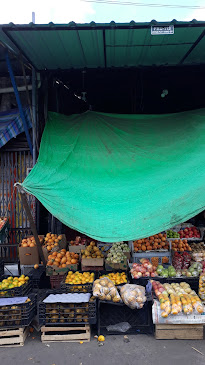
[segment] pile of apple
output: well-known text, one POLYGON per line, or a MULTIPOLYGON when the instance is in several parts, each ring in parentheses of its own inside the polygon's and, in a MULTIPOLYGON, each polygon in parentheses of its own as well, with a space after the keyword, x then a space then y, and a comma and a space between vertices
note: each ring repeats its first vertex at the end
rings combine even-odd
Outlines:
POLYGON ((7 218, 6 217, 4 218, 0 218, 0 232, 1 230, 6 223, 7 222, 7 218))
POLYGON ((76 236, 75 240, 74 241, 72 240, 70 241, 70 245, 72 246, 87 245, 87 241, 86 238, 81 238, 80 236, 76 236))
POLYGON ((151 280, 152 286, 153 289, 157 298, 159 298, 159 297, 161 294, 166 295, 167 295, 166 289, 165 288, 161 283, 157 281, 151 280))
POLYGON ((180 238, 201 238, 201 235, 199 229, 194 226, 192 227, 187 227, 184 229, 182 229, 178 232, 180 236, 180 238))
POLYGON ((152 265, 152 263, 147 259, 141 259, 140 262, 140 264, 136 263, 133 263, 131 271, 132 278, 137 279, 138 279, 141 277, 154 277, 158 276, 157 272, 156 271, 156 266, 152 265))

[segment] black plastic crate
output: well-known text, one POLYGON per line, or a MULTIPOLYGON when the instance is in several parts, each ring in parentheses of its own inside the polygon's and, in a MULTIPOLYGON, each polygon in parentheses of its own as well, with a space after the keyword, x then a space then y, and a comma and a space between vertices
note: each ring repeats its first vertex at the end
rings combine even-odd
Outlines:
POLYGON ((4 263, 2 259, 0 257, 0 279, 1 281, 4 275, 4 263))
MULTIPOLYGON (((129 283, 129 278, 128 274, 126 270, 117 270, 113 271, 113 273, 118 273, 116 272, 122 273, 123 271, 126 275, 127 281, 127 283, 118 284, 115 286, 122 286, 128 283, 129 283)), ((100 278, 100 276, 104 275, 108 277, 109 274, 112 274, 112 272, 104 271, 106 270, 102 270, 98 272, 98 278, 100 278)))
MULTIPOLYGON (((28 294, 32 291, 32 281, 30 278, 26 283, 19 287, 15 287, 11 289, 0 289, 0 297, 15 297, 22 296, 22 297, 28 294)), ((4 279, 8 277, 3 277, 4 279)))
POLYGON ((53 275, 49 276, 51 289, 57 289, 61 290, 60 287, 61 289, 61 284, 65 279, 67 274, 63 274, 65 275, 53 275))
POLYGON ((107 303, 104 301, 98 301, 98 335, 102 334, 109 335, 117 335, 122 334, 122 332, 114 331, 108 331, 107 328, 109 326, 118 324, 122 322, 128 322, 131 327, 127 332, 123 332, 123 334, 134 334, 141 333, 152 334, 154 330, 154 326, 152 320, 152 302, 151 298, 145 302, 142 309, 134 309, 134 310, 130 308, 124 304, 116 303, 110 303, 112 302, 107 303))
POLYGON ((5 242, 8 236, 9 230, 9 221, 8 218, 6 222, 0 231, 0 244, 6 243, 5 242))
POLYGON ((50 281, 49 277, 46 276, 46 271, 45 267, 42 266, 37 269, 32 269, 29 273, 28 275, 32 281, 32 288, 34 289, 38 289, 49 288, 50 286, 50 281))
POLYGON ((96 304, 96 298, 92 297, 88 303, 44 303, 43 301, 47 296, 47 295, 52 293, 57 295, 57 291, 51 292, 48 293, 39 301, 38 306, 38 320, 40 325, 52 326, 57 325, 61 326, 71 324, 95 324, 97 320, 96 309, 97 311, 96 304))
POLYGON ((0 269, 0 281, 4 280, 3 279, 4 274, 4 270, 0 269))
MULTIPOLYGON (((93 284, 94 281, 91 283, 81 284, 69 284, 65 283, 65 282, 67 275, 66 276, 62 283, 61 284, 60 288, 62 292, 67 293, 90 293, 92 292, 93 284)), ((96 274, 93 270, 94 275, 94 279, 95 281, 96 275, 96 274)), ((79 271, 80 273, 84 273, 83 271, 79 271)), ((88 272, 91 273, 91 271, 88 272)))
POLYGON ((31 294, 27 297, 31 300, 28 302, 16 305, 12 305, 0 306, 0 325, 1 329, 4 328, 19 327, 28 326, 36 315, 36 311, 37 305, 36 300, 36 296, 35 294, 31 294))

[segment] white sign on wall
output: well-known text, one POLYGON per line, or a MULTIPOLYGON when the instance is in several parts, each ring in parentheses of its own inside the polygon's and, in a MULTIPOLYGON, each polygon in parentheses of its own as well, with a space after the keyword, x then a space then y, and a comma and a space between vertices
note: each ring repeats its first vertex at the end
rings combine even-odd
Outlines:
POLYGON ((174 34, 174 25, 170 25, 168 26, 151 26, 151 35, 159 35, 170 34, 174 34))

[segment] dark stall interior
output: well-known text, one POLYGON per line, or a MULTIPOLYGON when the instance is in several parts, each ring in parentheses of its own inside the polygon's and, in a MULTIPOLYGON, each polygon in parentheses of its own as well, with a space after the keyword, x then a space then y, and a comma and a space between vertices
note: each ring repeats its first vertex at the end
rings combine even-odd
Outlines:
POLYGON ((89 109, 96 111, 111 113, 126 113, 130 114, 139 113, 150 114, 179 112, 204 107, 205 103, 205 92, 203 80, 205 80, 205 66, 199 66, 192 67, 182 66, 178 67, 174 67, 123 69, 112 69, 106 70, 102 69, 78 71, 60 72, 48 76, 49 94, 48 105, 50 110, 66 114, 81 113, 89 109), (166 95, 162 94, 164 89, 166 95))

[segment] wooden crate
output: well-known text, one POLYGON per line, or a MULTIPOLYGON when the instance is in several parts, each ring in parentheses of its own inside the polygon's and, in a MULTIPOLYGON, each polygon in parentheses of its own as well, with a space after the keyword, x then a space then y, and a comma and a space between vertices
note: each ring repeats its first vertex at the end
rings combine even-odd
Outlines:
POLYGON ((90 333, 91 333, 89 325, 72 325, 74 326, 64 327, 53 327, 45 326, 41 327, 41 333, 42 331, 41 340, 43 343, 52 342, 80 342, 78 341, 89 342, 90 340, 90 333))
POLYGON ((1 329, 0 332, 0 347, 16 347, 23 346, 28 334, 28 327, 23 327, 25 328, 7 329, 1 329))
POLYGON ((190 339, 194 340, 203 339, 203 324, 156 324, 155 327, 155 338, 158 339, 190 339))
POLYGON ((102 266, 101 267, 104 265, 104 258, 81 258, 81 266, 96 267, 102 266))
POLYGON ((81 265, 81 270, 84 271, 100 271, 104 270, 104 267, 102 266, 85 266, 81 265))

